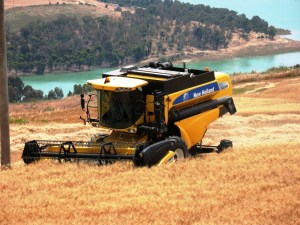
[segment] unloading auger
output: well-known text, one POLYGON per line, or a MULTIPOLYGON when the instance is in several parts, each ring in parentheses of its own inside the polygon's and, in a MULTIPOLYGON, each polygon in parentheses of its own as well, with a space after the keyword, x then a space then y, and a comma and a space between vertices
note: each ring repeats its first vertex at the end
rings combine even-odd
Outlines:
POLYGON ((81 94, 81 106, 86 114, 86 118, 80 117, 84 122, 108 131, 104 133, 99 133, 89 142, 63 141, 55 141, 35 140, 26 142, 22 157, 25 163, 30 163, 43 158, 54 158, 60 161, 93 160, 97 161, 101 164, 105 164, 120 160, 132 160, 136 166, 150 166, 171 163, 188 156, 200 153, 213 151, 222 152, 225 148, 233 146, 230 140, 222 140, 218 146, 205 146, 201 144, 205 133, 210 123, 227 113, 234 114, 236 110, 232 96, 232 84, 229 76, 225 73, 203 70, 189 69, 185 67, 174 67, 171 62, 160 63, 155 61, 143 66, 128 66, 102 74, 102 78, 88 81, 86 82, 94 88, 96 94, 89 94, 86 102, 86 95, 81 94), (95 107, 90 104, 93 97, 97 103, 95 107), (96 111, 96 116, 92 118, 91 111, 96 111))

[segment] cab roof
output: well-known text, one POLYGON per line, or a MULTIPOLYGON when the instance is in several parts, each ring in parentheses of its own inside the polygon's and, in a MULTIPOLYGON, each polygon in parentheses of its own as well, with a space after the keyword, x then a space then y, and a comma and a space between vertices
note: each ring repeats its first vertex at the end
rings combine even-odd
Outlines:
POLYGON ((102 79, 88 80, 87 83, 91 85, 92 85, 93 88, 97 90, 104 90, 120 92, 123 91, 131 91, 135 90, 140 87, 144 86, 148 84, 148 82, 144 80, 126 77, 110 76, 112 77, 100 78, 102 79))

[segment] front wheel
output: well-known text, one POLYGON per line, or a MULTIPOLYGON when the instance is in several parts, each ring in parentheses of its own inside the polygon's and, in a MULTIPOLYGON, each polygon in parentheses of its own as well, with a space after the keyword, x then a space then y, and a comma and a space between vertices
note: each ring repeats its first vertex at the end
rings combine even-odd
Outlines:
POLYGON ((166 138, 167 139, 155 143, 151 145, 139 145, 136 147, 136 151, 134 155, 134 161, 135 165, 140 166, 146 166, 151 167, 151 166, 164 164, 173 163, 179 160, 181 160, 187 157, 187 146, 184 140, 181 138, 177 136, 173 136, 166 138))
POLYGON ((158 165, 167 164, 171 164, 177 162, 175 161, 180 161, 187 157, 188 153, 187 146, 185 142, 182 138, 175 136, 168 138, 172 143, 172 147, 168 153, 162 158, 158 164, 158 165))

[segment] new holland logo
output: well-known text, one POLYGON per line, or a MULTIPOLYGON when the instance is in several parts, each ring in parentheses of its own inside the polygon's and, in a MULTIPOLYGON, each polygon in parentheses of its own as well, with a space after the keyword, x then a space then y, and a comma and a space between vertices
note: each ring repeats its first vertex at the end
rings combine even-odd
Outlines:
POLYGON ((204 90, 203 90, 200 92, 198 92, 194 93, 194 98, 195 98, 206 95, 207 94, 211 93, 215 91, 213 86, 212 88, 208 88, 204 90))
POLYGON ((183 101, 186 101, 190 99, 189 97, 189 93, 187 91, 183 96, 183 101))
POLYGON ((200 97, 206 95, 220 90, 219 86, 217 82, 216 82, 200 87, 196 88, 185 93, 181 95, 176 98, 173 104, 177 104, 190 100, 194 98, 200 97))

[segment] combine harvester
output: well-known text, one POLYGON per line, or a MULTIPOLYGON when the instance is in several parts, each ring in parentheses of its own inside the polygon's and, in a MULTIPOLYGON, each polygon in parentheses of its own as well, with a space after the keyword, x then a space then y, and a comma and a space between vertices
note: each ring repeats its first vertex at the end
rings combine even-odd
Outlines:
POLYGON ((27 164, 43 158, 53 158, 62 161, 72 161, 80 159, 97 161, 101 164, 105 164, 120 160, 132 160, 136 166, 151 166, 174 162, 185 157, 199 153, 215 151, 220 152, 232 145, 231 141, 222 140, 218 146, 205 146, 201 144, 205 133, 210 123, 227 113, 234 114, 236 110, 232 96, 232 85, 229 76, 224 73, 205 70, 187 69, 184 63, 183 68, 173 66, 171 62, 160 63, 152 62, 143 67, 130 66, 104 73, 103 78, 87 81, 95 90, 95 94, 81 95, 81 106, 86 114, 86 118, 80 117, 84 122, 103 130, 103 128, 110 132, 97 134, 90 142, 60 141, 49 141, 35 140, 26 142, 22 157, 27 164), (96 115, 92 118, 93 110, 96 115), (91 104, 96 101, 97 106, 91 104))

